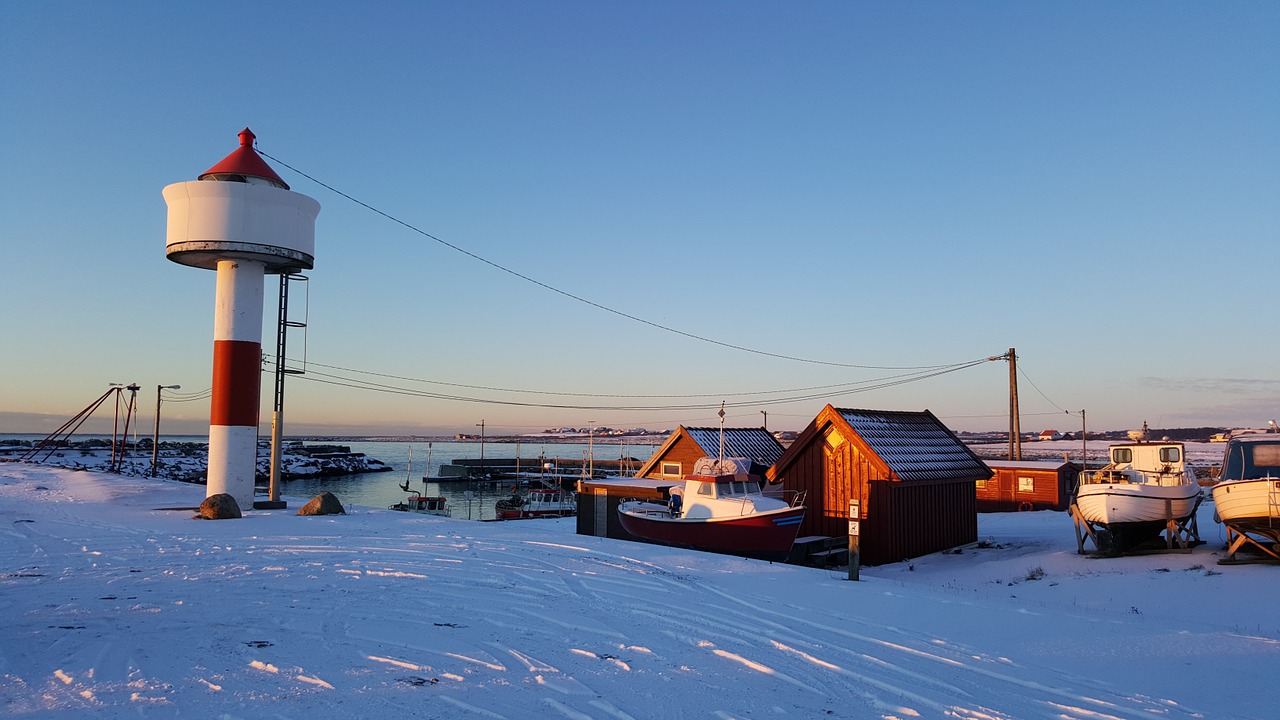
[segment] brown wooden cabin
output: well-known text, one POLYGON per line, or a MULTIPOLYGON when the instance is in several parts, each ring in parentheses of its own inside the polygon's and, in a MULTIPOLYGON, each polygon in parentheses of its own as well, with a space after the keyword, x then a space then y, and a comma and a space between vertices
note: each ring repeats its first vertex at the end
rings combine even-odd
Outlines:
MULTIPOLYGON (((635 477, 657 479, 681 479, 693 471, 694 463, 704 457, 720 457, 721 428, 678 427, 637 472, 635 477)), ((752 473, 764 477, 765 473, 783 454, 784 448, 770 432, 762 428, 723 428, 724 457, 742 457, 752 460, 752 473)))
POLYGON ((1007 460, 985 460, 994 473, 990 479, 976 481, 977 512, 998 512, 1040 510, 1052 510, 1065 511, 1076 488, 1082 466, 1068 461, 1043 460, 1011 461, 1007 460))
POLYGON ((991 478, 992 470, 928 410, 917 412, 840 409, 827 405, 784 453, 767 475, 771 481, 781 481, 787 490, 805 491, 807 511, 798 536, 847 537, 850 500, 860 502, 859 554, 861 564, 874 565, 896 562, 977 541, 975 481, 991 478))

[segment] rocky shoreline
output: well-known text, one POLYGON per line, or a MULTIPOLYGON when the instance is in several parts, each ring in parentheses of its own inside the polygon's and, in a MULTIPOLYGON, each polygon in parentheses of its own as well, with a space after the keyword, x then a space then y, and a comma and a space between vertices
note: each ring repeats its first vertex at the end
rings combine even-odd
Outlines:
MULTIPOLYGON (((208 443, 161 441, 153 472, 150 440, 127 445, 119 465, 119 474, 133 476, 153 476, 166 479, 202 484, 206 483, 208 443)), ((307 445, 302 442, 292 441, 284 445, 281 461, 281 477, 283 481, 390 471, 391 467, 382 461, 357 452, 351 452, 348 446, 331 444, 307 445)), ((40 452, 27 461, 76 470, 106 471, 112 467, 111 442, 96 439, 76 442, 40 452)), ((256 466, 256 480, 263 485, 269 480, 271 455, 269 443, 259 443, 256 466)), ((32 448, 32 443, 5 446, 2 460, 19 462, 32 448)))

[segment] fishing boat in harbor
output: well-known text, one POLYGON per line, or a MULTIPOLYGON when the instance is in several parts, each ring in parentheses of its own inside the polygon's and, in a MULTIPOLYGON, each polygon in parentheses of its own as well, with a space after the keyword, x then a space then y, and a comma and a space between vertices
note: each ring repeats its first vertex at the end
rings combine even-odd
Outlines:
POLYGON ((1280 434, 1268 433, 1241 436, 1230 439, 1225 450, 1218 483, 1213 487, 1212 493, 1216 509, 1216 519, 1226 527, 1228 536, 1226 562, 1237 562, 1236 552, 1247 545, 1274 560, 1280 560, 1280 434))
POLYGON ((618 507, 618 519, 626 532, 637 538, 656 543, 707 551, 756 556, 780 556, 789 553, 804 516, 803 494, 792 494, 790 498, 762 490, 761 479, 749 473, 751 460, 744 458, 704 458, 697 461, 693 473, 685 477, 683 487, 672 487, 667 505, 643 500, 623 500, 618 507))
POLYGON ((451 516, 451 511, 445 496, 427 496, 415 491, 410 491, 410 495, 404 501, 391 505, 388 509, 392 510, 440 516, 451 516))
MULTIPOLYGON (((388 506, 390 510, 440 516, 450 516, 451 512, 446 497, 438 495, 434 496, 426 495, 419 491, 410 489, 410 477, 412 473, 413 453, 411 445, 408 452, 408 464, 405 481, 398 486, 409 495, 404 501, 388 506)), ((428 449, 427 466, 430 470, 432 445, 428 442, 428 449)), ((423 477, 424 490, 426 488, 428 479, 423 477)))
POLYGON ((495 517, 499 520, 511 520, 556 517, 570 517, 576 515, 576 499, 572 492, 558 487, 530 488, 525 494, 513 493, 510 497, 499 500, 495 503, 495 517))
MULTIPOLYGON (((1199 541, 1194 514, 1204 496, 1192 468, 1187 464, 1183 444, 1175 442, 1146 442, 1139 439, 1135 442, 1112 445, 1109 449, 1110 462, 1104 468, 1082 472, 1071 511, 1077 525, 1077 537, 1083 553, 1083 532, 1093 539, 1098 550, 1117 553, 1134 548, 1166 532, 1166 547, 1171 549, 1175 543, 1183 549, 1199 541)), ((1131 436, 1145 437, 1145 432, 1134 432, 1131 436)))

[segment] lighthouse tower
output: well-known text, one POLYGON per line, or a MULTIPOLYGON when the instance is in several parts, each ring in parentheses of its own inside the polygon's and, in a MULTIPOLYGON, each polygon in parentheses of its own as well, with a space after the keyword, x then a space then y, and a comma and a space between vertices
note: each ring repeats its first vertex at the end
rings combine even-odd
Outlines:
POLYGON ((217 271, 215 306, 213 369, 209 438, 207 496, 223 493, 231 494, 242 509, 253 507, 261 369, 261 347, 265 275, 297 272, 313 268, 315 221, 320 209, 318 201, 292 191, 253 149, 254 134, 247 128, 239 133, 240 147, 194 180, 172 184, 162 190, 168 209, 166 257, 184 265, 217 271))

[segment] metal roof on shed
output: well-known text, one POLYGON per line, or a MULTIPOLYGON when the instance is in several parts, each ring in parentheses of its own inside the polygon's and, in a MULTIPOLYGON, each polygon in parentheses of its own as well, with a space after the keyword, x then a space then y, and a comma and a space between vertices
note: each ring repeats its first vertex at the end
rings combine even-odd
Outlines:
MULTIPOLYGON (((765 467, 773 465, 785 450, 770 432, 762 428, 725 428, 724 433, 724 456, 748 458, 765 467)), ((719 456, 720 428, 684 428, 689 436, 710 456, 719 456)))
POLYGON ((882 411, 833 408, 840 416, 890 468, 902 481, 953 480, 959 477, 987 478, 992 474, 983 462, 930 412, 882 411))

